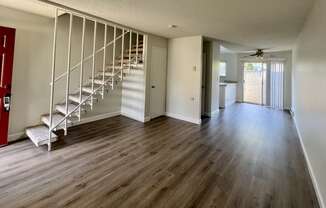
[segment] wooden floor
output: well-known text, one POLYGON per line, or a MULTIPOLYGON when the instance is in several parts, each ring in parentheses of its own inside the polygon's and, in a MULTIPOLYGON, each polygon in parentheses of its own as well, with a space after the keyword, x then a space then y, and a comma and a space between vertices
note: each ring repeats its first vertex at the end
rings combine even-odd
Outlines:
POLYGON ((215 118, 206 121, 200 126, 164 117, 142 124, 121 116, 116 117, 72 128, 68 136, 55 147, 55 151, 48 153, 45 148, 37 148, 28 140, 21 141, 0 149, 0 208, 31 207, 74 207, 78 208, 117 207, 154 207, 181 208, 185 207, 234 208, 270 208, 304 208, 319 207, 309 178, 296 131, 290 116, 286 113, 248 104, 235 104, 215 118))

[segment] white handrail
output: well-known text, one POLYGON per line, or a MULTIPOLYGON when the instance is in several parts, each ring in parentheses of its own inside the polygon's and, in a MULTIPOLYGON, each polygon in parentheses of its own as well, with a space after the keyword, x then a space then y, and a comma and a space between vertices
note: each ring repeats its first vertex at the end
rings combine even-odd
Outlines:
POLYGON ((55 124, 51 129, 50 127, 50 132, 51 132, 57 128, 60 124, 66 120, 68 120, 66 119, 85 103, 99 90, 103 87, 101 86, 99 87, 94 89, 94 92, 90 94, 86 97, 84 101, 83 101, 79 104, 71 111, 60 120, 59 121, 59 122, 55 124))
POLYGON ((52 1, 46 0, 38 0, 52 6, 65 13, 71 13, 75 16, 83 18, 84 17, 92 21, 97 21, 97 22, 102 24, 106 24, 113 27, 115 26, 120 29, 123 29, 137 31, 138 33, 146 35, 147 34, 143 31, 138 30, 134 28, 128 27, 112 21, 96 16, 70 7, 57 3, 52 1))
POLYGON ((80 14, 69 9, 63 9, 59 7, 56 7, 54 30, 54 36, 52 56, 52 70, 50 86, 51 86, 51 90, 49 120, 48 151, 51 151, 51 147, 52 131, 64 122, 64 127, 65 135, 67 135, 68 127, 68 118, 78 110, 79 112, 78 116, 80 121, 81 119, 82 104, 83 105, 91 99, 91 107, 93 110, 94 95, 97 94, 100 89, 102 89, 102 98, 104 98, 104 93, 105 87, 110 81, 113 90, 114 88, 115 80, 115 76, 119 76, 121 72, 121 80, 123 77, 123 69, 129 67, 129 71, 134 65, 135 60, 138 65, 139 53, 138 49, 139 45, 139 35, 144 33, 134 31, 118 25, 108 23, 105 21, 101 21, 96 18, 88 18, 88 16, 80 14), (67 71, 57 77, 55 76, 56 66, 57 41, 58 31, 59 11, 66 11, 69 15, 70 19, 69 26, 69 33, 67 49, 68 50, 66 68, 67 71), (53 115, 55 83, 65 77, 66 77, 65 102, 65 114, 62 119, 54 123, 53 115), (83 18, 82 38, 81 45, 80 61, 71 68, 72 42, 73 25, 75 16, 83 18), (79 81, 79 101, 78 105, 70 109, 70 100, 69 96, 70 92, 71 73, 80 68, 79 81), (86 21, 89 20, 94 20, 94 31, 93 50, 91 55, 85 57, 85 49, 86 21), (92 60, 92 75, 91 80, 86 83, 91 84, 91 92, 87 95, 83 96, 84 76, 84 67, 85 62, 91 60, 92 60), (96 56, 99 53, 103 51, 103 81, 98 88, 94 81, 95 76, 96 56), (112 75, 111 79, 105 79, 105 72, 108 67, 106 61, 107 47, 113 45, 112 70, 112 75), (104 40, 103 47, 96 49, 98 23, 104 24, 105 28, 104 35, 105 36, 104 40), (125 51, 125 35, 129 33, 130 34, 129 51, 129 63, 124 63, 125 51), (117 40, 122 39, 121 46, 121 66, 118 65, 119 59, 116 55, 117 40), (136 56, 132 55, 132 39, 133 33, 137 33, 136 56), (107 38, 108 26, 114 27, 114 37, 112 41, 108 42, 107 38), (117 36, 117 29, 122 30, 121 35, 117 36), (120 71, 115 69, 120 69, 120 71))
MULTIPOLYGON (((54 83, 55 83, 60 80, 67 75, 67 72, 65 72, 63 73, 57 77, 55 78, 54 83)), ((79 69, 78 66, 80 66, 82 61, 79 62, 71 68, 71 72, 75 71, 75 70, 79 69)), ((84 57, 84 62, 85 62, 93 58, 93 54, 90 55, 85 58, 84 57)), ((100 53, 105 47, 102 47, 96 51, 96 54, 100 53)), ((106 47, 107 47, 113 44, 115 40, 113 40, 108 43, 107 43, 106 47)), ((116 41, 122 38, 122 35, 121 35, 116 38, 116 41)), ((128 31, 126 32, 124 33, 126 34, 130 32, 128 31)), ((51 82, 50 84, 51 86, 53 82, 51 82)))
MULTIPOLYGON (((72 110, 57 123, 51 128, 50 127, 50 132, 57 128, 62 122, 63 122, 72 114, 85 103, 90 99, 88 98, 94 97, 92 96, 98 92, 101 88, 102 90, 102 85, 99 87, 94 89, 94 91, 87 96, 81 101, 83 102, 81 102, 72 110)), ((104 84, 103 82, 103 86, 107 84, 106 83, 110 81, 110 79, 108 79, 104 84)), ((137 57, 134 57, 130 60, 133 60, 137 57)))

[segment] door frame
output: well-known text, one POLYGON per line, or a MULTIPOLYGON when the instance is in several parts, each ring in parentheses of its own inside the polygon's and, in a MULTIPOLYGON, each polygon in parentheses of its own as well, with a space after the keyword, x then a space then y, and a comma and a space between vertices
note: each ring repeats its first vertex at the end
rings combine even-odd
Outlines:
POLYGON ((166 112, 166 94, 167 76, 167 58, 168 53, 167 48, 162 47, 158 46, 152 46, 151 49, 151 58, 149 76, 149 116, 150 120, 154 119, 161 116, 164 116, 166 112), (163 66, 164 68, 164 81, 161 83, 164 85, 163 88, 164 93, 163 94, 164 105, 164 109, 161 115, 154 115, 152 109, 153 109, 152 106, 153 102, 152 101, 152 86, 153 72, 152 68, 153 59, 152 54, 153 56, 153 48, 164 49, 165 57, 165 66, 163 66))
POLYGON ((268 89, 268 81, 269 67, 268 68, 269 63, 267 61, 263 60, 247 60, 242 62, 244 63, 242 65, 241 63, 242 79, 242 102, 252 104, 264 106, 264 100, 265 96, 263 95, 266 95, 266 103, 267 105, 268 89), (263 69, 261 80, 261 99, 260 103, 251 102, 249 101, 245 101, 244 90, 245 92, 245 80, 244 76, 245 72, 244 65, 246 63, 260 63, 263 69), (266 77, 266 83, 264 81, 264 69, 263 65, 266 64, 266 71, 265 69, 266 77), (266 92, 264 94, 264 84, 266 84, 266 92))
POLYGON ((256 103, 245 102, 244 99, 244 63, 247 62, 263 62, 267 64, 266 77, 266 84, 267 82, 266 89, 266 105, 263 104, 263 106, 271 107, 271 97, 270 99, 271 93, 270 95, 271 87, 271 63, 274 62, 280 62, 284 63, 284 70, 283 74, 284 78, 283 83, 283 103, 285 100, 284 96, 285 92, 285 83, 286 77, 285 79, 286 71, 286 63, 287 59, 283 58, 274 57, 270 57, 268 58, 264 58, 260 60, 258 60, 255 58, 240 58, 239 61, 239 75, 240 73, 239 79, 240 89, 239 87, 240 99, 241 97, 240 102, 245 103, 255 104, 256 103))

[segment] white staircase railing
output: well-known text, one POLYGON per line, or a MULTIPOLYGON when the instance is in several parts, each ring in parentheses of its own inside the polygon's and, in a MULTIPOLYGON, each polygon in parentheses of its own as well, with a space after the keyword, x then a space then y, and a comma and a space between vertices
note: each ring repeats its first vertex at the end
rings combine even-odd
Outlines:
POLYGON ((129 73, 132 67, 132 63, 135 62, 137 67, 139 60, 139 37, 141 34, 143 38, 142 61, 144 61, 144 53, 145 34, 132 30, 102 19, 91 16, 68 9, 65 7, 60 7, 56 6, 55 16, 52 60, 50 90, 49 130, 47 146, 48 144, 48 151, 51 151, 51 142, 53 131, 64 122, 64 132, 67 136, 68 124, 68 118, 77 111, 79 122, 81 118, 82 107, 85 103, 90 101, 90 107, 93 109, 94 96, 101 90, 102 99, 104 99, 105 87, 109 82, 112 90, 114 89, 116 73, 120 72, 119 80, 123 80, 124 68, 126 65, 129 73), (67 52, 67 62, 66 71, 57 77, 55 76, 56 72, 57 44, 59 12, 62 12, 69 15, 69 26, 67 52), (53 123, 55 84, 63 78, 66 78, 65 101, 65 114, 58 122, 53 123), (80 51, 80 60, 78 63, 71 67, 72 35, 72 29, 75 16, 81 18, 82 18, 82 34, 80 51), (69 107, 70 102, 69 98, 70 92, 70 84, 71 73, 80 68, 79 81, 79 88, 78 92, 79 98, 79 103, 71 109, 69 107), (94 22, 93 44, 92 53, 91 55, 85 57, 85 39, 86 21, 90 21, 94 22), (91 73, 91 92, 84 96, 83 92, 84 80, 85 61, 92 60, 91 73), (96 55, 103 51, 102 76, 102 83, 99 85, 95 85, 95 67, 96 55), (104 25, 104 36, 103 47, 96 49, 97 33, 98 24, 104 25), (116 53, 117 41, 121 39, 121 61, 120 66, 116 66, 116 53), (112 66, 107 67, 107 48, 112 45, 112 66), (129 33, 129 45, 127 62, 125 62, 125 35, 129 33), (108 26, 114 28, 113 40, 108 43, 107 39, 108 26), (132 57, 133 38, 135 33, 136 37, 136 43, 135 50, 136 56, 132 57), (106 79, 106 68, 111 69, 112 76, 108 79, 106 79), (117 29, 122 30, 122 34, 117 37, 117 29), (118 71, 115 70, 119 67, 118 71))

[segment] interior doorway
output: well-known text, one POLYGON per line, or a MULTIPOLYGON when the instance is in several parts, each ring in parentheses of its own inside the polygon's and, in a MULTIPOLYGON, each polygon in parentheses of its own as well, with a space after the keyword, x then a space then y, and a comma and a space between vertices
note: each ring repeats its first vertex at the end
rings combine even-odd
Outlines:
POLYGON ((201 91, 201 116, 204 117, 209 117, 210 115, 210 95, 211 97, 210 90, 210 85, 211 79, 210 75, 211 65, 208 63, 211 63, 211 42, 207 41, 203 41, 202 64, 202 79, 201 84, 202 82, 201 91))

